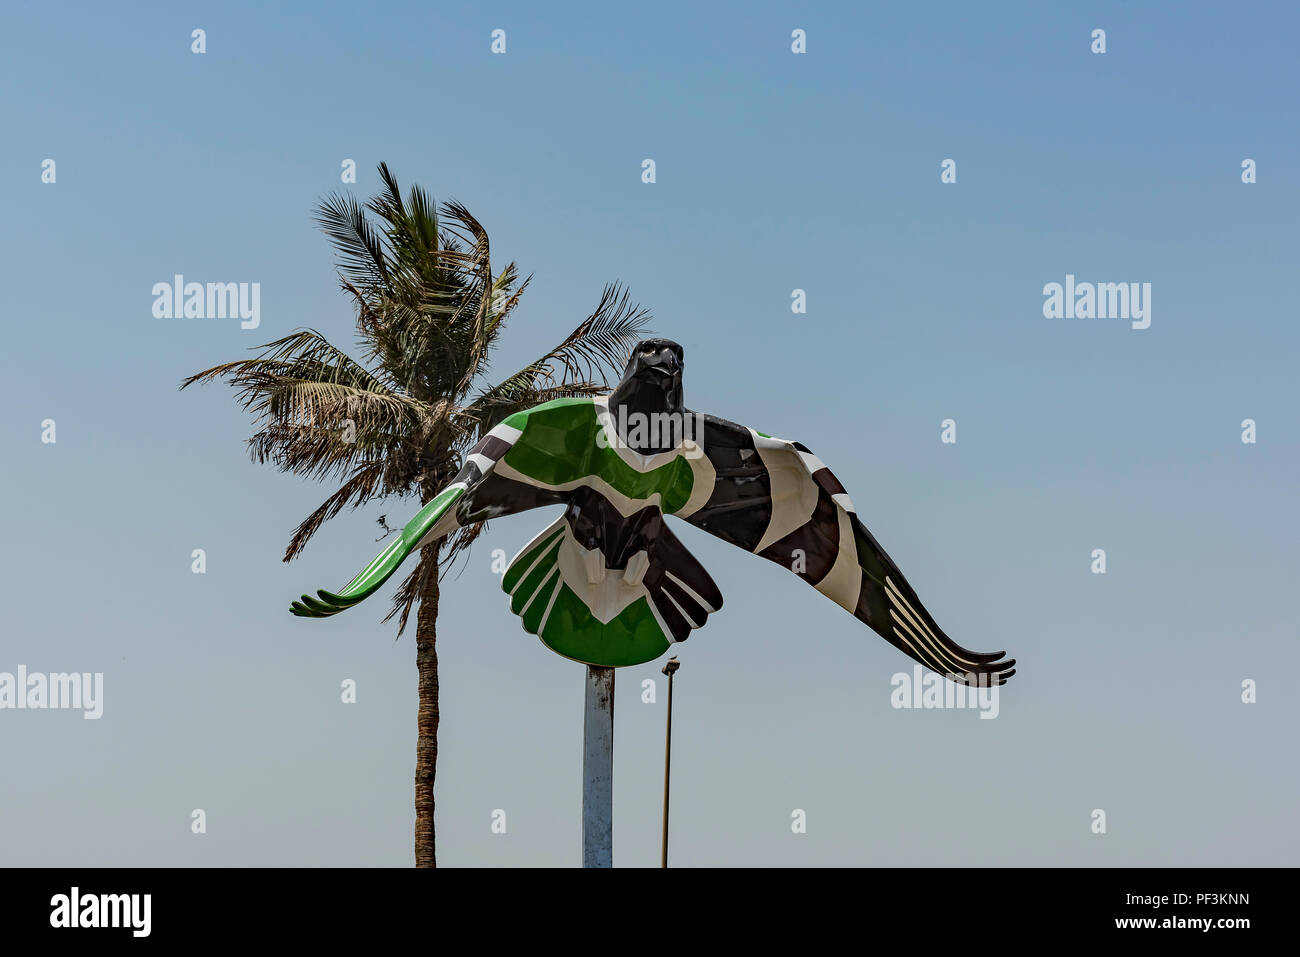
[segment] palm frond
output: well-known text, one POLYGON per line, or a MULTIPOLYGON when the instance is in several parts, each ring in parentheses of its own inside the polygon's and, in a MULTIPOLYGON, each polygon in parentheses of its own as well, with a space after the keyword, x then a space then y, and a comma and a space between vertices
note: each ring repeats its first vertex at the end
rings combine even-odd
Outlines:
MULTIPOLYGON (((553 349, 495 385, 479 388, 489 374, 492 351, 533 277, 522 277, 513 261, 497 272, 492 267, 488 231, 466 206, 453 199, 440 204, 417 184, 405 194, 386 163, 379 163, 380 190, 364 203, 349 194, 330 194, 316 205, 315 219, 334 249, 341 288, 355 306, 360 359, 353 359, 312 329, 303 329, 257 348, 256 356, 218 365, 184 379, 180 387, 220 380, 232 386, 240 406, 252 413, 257 427, 248 444, 254 460, 303 477, 339 480, 339 487, 294 529, 283 560, 297 556, 322 525, 340 512, 386 496, 418 496, 426 500, 452 480, 473 442, 514 412, 561 397, 594 395, 608 390, 610 373, 619 374, 634 343, 644 335, 650 316, 619 283, 605 286, 596 309, 553 349)), ((483 530, 483 522, 457 530, 445 543, 423 550, 419 564, 399 587, 386 620, 397 617, 400 635, 432 574, 447 573, 483 530)))
POLYGON ((252 414, 260 429, 249 441, 254 461, 274 463, 282 471, 322 478, 389 454, 413 433, 430 433, 429 418, 436 414, 431 406, 390 387, 312 330, 302 330, 262 346, 259 357, 221 364, 185 379, 180 388, 222 378, 234 386, 237 401, 252 414))
POLYGON ((440 554, 441 544, 434 544, 423 548, 416 566, 400 585, 395 593, 390 610, 383 619, 385 623, 398 616, 398 638, 403 633, 415 604, 424 591, 430 575, 437 574, 445 561, 440 554))
POLYGON ((558 345, 497 385, 484 390, 471 406, 485 408, 516 402, 518 398, 558 389, 572 389, 577 394, 590 394, 597 383, 607 386, 610 374, 620 375, 632 348, 647 332, 651 317, 649 310, 631 302, 630 294, 618 284, 606 285, 596 310, 558 345))
POLYGON ((607 382, 566 382, 561 384, 539 386, 525 369, 500 385, 482 393, 466 407, 466 414, 474 419, 475 425, 472 441, 476 441, 497 425, 516 413, 556 399, 601 395, 607 393, 610 387, 607 382))
POLYGON ((343 508, 350 504, 354 509, 364 504, 374 496, 382 482, 384 462, 375 462, 357 469, 347 481, 301 522, 294 532, 282 560, 288 563, 299 553, 324 522, 338 514, 343 508))
POLYGON ((647 331, 651 316, 649 310, 631 301, 629 292, 616 283, 605 286, 596 310, 564 340, 540 360, 548 369, 549 378, 554 381, 556 373, 549 371, 558 365, 561 378, 606 379, 609 372, 621 373, 633 346, 647 331))
POLYGON ((382 239, 366 217, 364 208, 353 196, 341 194, 331 194, 318 204, 315 219, 317 224, 330 239, 336 250, 339 270, 355 284, 367 287, 382 286, 389 281, 387 255, 382 239))

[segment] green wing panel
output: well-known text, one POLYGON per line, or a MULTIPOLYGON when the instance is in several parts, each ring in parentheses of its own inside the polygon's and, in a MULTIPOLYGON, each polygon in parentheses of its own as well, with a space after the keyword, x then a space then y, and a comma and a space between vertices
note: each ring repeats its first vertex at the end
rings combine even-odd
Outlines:
POLYGON ((453 486, 440 493, 424 506, 403 529, 399 537, 391 543, 350 582, 336 593, 318 589, 319 600, 305 594, 291 605, 291 612, 298 617, 328 617, 363 600, 380 588, 413 551, 417 549, 424 538, 464 493, 466 488, 453 486))
POLYGON ((576 564, 584 553, 574 540, 563 516, 522 549, 503 575, 503 590, 510 595, 510 606, 528 633, 537 635, 547 647, 566 657, 586 664, 613 667, 641 664, 661 656, 671 644, 664 625, 651 606, 645 586, 625 582, 622 570, 603 568, 603 556, 597 553, 602 581, 593 584, 576 564), (562 561, 561 550, 569 549, 568 561, 562 561))
POLYGON ((505 423, 525 433, 504 456, 505 463, 519 473, 543 486, 554 488, 597 478, 630 499, 644 501, 658 492, 663 512, 670 513, 680 510, 689 499, 694 486, 694 474, 689 461, 682 455, 650 471, 642 472, 629 465, 610 444, 597 441, 602 430, 591 398, 555 400, 507 419, 505 423))

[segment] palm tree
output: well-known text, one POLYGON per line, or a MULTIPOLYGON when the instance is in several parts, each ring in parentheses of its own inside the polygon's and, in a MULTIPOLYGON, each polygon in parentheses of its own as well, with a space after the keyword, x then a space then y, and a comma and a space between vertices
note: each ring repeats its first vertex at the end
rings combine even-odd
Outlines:
MULTIPOLYGON (((256 431, 249 441, 252 458, 289 473, 342 483, 295 529, 282 560, 295 558, 322 524, 345 509, 390 496, 430 499, 457 474, 466 451, 499 422, 515 412, 555 398, 607 392, 607 373, 619 371, 650 317, 617 285, 607 285, 594 312, 548 353, 493 384, 488 377, 491 352, 532 277, 521 280, 513 262, 494 274, 487 232, 465 207, 451 200, 438 207, 426 191, 413 185, 405 199, 385 163, 378 166, 384 189, 363 205, 350 195, 331 195, 317 206, 317 222, 336 248, 341 286, 356 306, 360 361, 352 359, 314 330, 304 329, 261 347, 258 357, 222 364, 188 377, 180 387, 221 378, 234 387, 241 406, 254 414, 256 431)), ((482 531, 482 523, 461 529, 448 540, 423 547, 418 565, 399 587, 385 621, 398 617, 399 637, 418 603, 415 636, 419 697, 415 784, 415 866, 435 867, 434 800, 439 702, 436 638, 440 577, 482 531)))

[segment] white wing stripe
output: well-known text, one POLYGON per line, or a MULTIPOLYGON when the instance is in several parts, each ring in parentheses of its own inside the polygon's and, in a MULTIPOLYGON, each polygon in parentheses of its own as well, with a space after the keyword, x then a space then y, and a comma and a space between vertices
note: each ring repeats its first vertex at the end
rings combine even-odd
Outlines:
POLYGON ((696 623, 692 618, 669 592, 664 591, 663 594, 677 609, 686 621, 693 629, 701 628, 703 623, 696 623))
MULTIPOLYGON (((520 577, 513 589, 509 593, 511 597, 528 578, 534 568, 554 549, 558 547, 553 541, 549 546, 541 550, 537 556, 520 577)), ((534 540, 535 542, 548 536, 556 528, 556 523, 549 527, 534 540)), ((525 551, 534 543, 530 542, 521 552, 525 551)), ((564 521, 563 517, 559 521, 564 521)))
POLYGON ((719 610, 713 607, 684 582, 671 572, 665 569, 665 575, 689 595, 696 602, 710 613, 715 613, 719 610))
POLYGON ((671 643, 676 643, 677 641, 673 634, 664 621, 655 601, 651 597, 647 596, 647 605, 656 621, 664 638, 665 638, 671 643))
MULTIPOLYGON (((901 593, 894 584, 889 576, 886 576, 886 592, 894 606, 905 613, 910 613, 910 617, 919 632, 924 628, 923 634, 928 634, 935 644, 942 646, 943 644, 901 593)), ((946 654, 951 658, 978 668, 978 663, 965 658, 955 651, 944 646, 946 654)))
POLYGON ((564 582, 561 580, 552 591, 550 598, 537 629, 538 636, 542 636, 551 611, 559 595, 564 587, 564 582))
POLYGON ((546 591, 548 584, 559 574, 560 570, 558 564, 543 580, 518 613, 521 618, 526 614, 529 608, 539 595, 546 591))

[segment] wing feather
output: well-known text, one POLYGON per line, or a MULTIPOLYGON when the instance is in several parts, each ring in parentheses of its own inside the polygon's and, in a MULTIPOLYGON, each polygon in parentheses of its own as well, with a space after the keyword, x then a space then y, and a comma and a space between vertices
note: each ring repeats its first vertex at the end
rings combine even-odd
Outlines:
POLYGON ((703 450, 715 470, 713 494, 698 508, 679 516, 716 536, 787 568, 846 609, 909 657, 961 684, 1003 683, 1014 674, 1014 659, 1004 659, 1005 652, 979 653, 957 644, 941 629, 901 571, 862 522, 843 484, 805 445, 769 436, 713 416, 705 416, 703 450))

